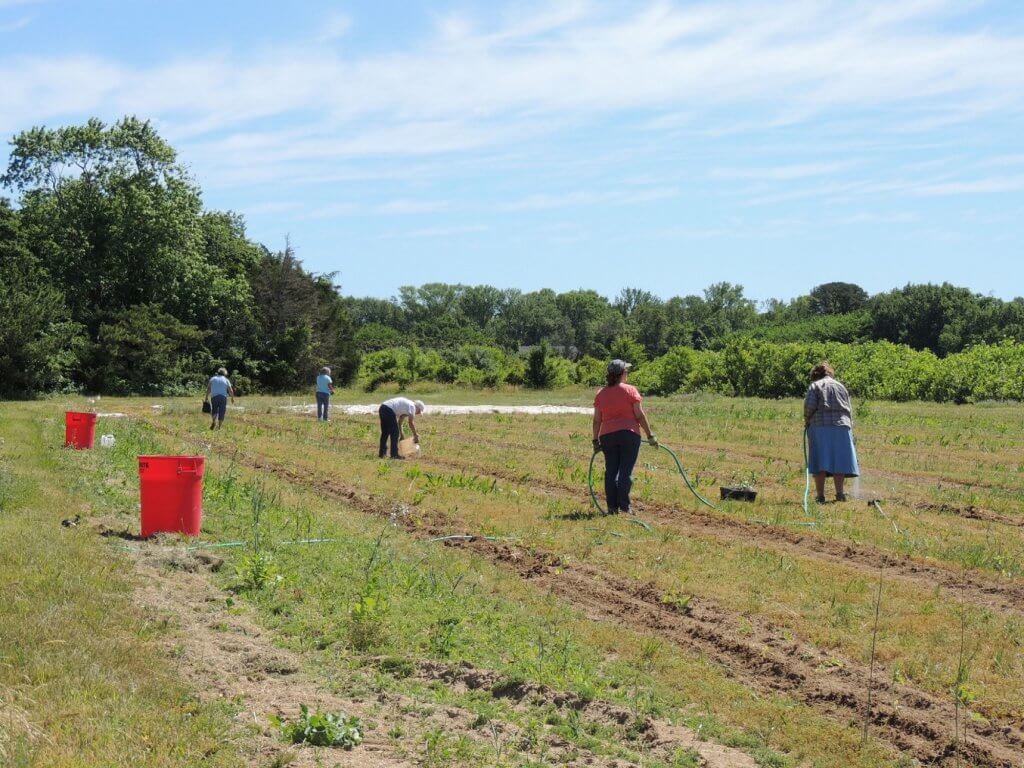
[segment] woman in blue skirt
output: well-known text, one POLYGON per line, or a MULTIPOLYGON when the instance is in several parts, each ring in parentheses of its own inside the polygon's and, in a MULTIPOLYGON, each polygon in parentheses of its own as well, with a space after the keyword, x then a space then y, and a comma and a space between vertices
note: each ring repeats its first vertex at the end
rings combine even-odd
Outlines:
POLYGON ((845 477, 856 477, 860 474, 852 432, 852 409, 850 396, 845 386, 834 378, 834 370, 828 362, 822 362, 813 368, 804 406, 805 425, 808 442, 808 470, 815 478, 817 504, 825 503, 825 478, 831 475, 834 479, 837 502, 847 501, 844 491, 845 477))

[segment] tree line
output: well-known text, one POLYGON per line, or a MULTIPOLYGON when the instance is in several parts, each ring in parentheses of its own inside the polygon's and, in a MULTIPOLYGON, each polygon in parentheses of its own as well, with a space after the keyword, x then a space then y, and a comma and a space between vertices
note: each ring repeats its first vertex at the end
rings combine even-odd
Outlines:
POLYGON ((791 301, 772 300, 761 306, 745 296, 743 286, 722 282, 706 288, 702 294, 664 299, 642 289, 626 288, 611 300, 590 289, 557 293, 549 289, 526 293, 513 289, 438 283, 402 288, 394 298, 347 298, 346 303, 357 327, 356 344, 362 354, 412 344, 428 349, 452 349, 464 345, 491 345, 511 352, 546 342, 565 357, 609 357, 616 349, 631 348, 632 355, 652 359, 679 345, 697 350, 719 350, 737 337, 776 342, 829 342, 856 343, 886 341, 945 356, 974 346, 1024 338, 1024 298, 1005 301, 948 284, 911 285, 872 296, 855 284, 838 282, 824 284, 791 301))
POLYGON ((7 397, 76 389, 102 393, 176 394, 196 390, 217 364, 227 366, 241 391, 290 389, 306 384, 311 372, 329 361, 343 381, 354 376, 358 363, 351 318, 330 274, 317 276, 305 270, 290 248, 274 252, 248 239, 240 216, 204 209, 199 188, 178 163, 174 149, 147 122, 128 117, 109 127, 98 120, 59 129, 34 128, 13 137, 8 167, 0 183, 17 196, 16 205, 0 198, 0 395, 7 397))
POLYGON ((1004 301, 951 285, 910 285, 872 296, 853 283, 826 283, 795 299, 756 304, 739 284, 716 283, 697 295, 664 298, 629 286, 610 299, 590 290, 521 292, 484 285, 432 284, 402 287, 393 298, 343 297, 333 275, 309 273, 289 246, 275 252, 249 239, 239 215, 204 209, 200 189, 150 123, 130 117, 109 126, 98 120, 58 129, 34 128, 13 137, 8 166, 0 181, 15 199, 0 201, 0 396, 79 390, 103 393, 175 394, 196 390, 214 366, 225 365, 241 391, 284 391, 306 386, 320 365, 331 365, 339 384, 358 378, 366 388, 429 379, 475 386, 553 386, 600 381, 601 361, 614 356, 631 360, 656 391, 707 390, 791 395, 794 385, 750 387, 712 363, 736 359, 741 349, 789 359, 795 349, 888 349, 885 344, 943 361, 985 347, 1003 351, 1024 337, 1024 298, 1004 301), (680 379, 677 365, 659 362, 667 357, 706 361, 718 374, 680 379))

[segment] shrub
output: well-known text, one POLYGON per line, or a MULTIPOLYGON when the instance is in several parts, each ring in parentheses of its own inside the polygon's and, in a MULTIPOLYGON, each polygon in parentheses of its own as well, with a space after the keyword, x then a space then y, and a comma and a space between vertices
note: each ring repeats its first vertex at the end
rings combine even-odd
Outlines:
POLYGON ((285 739, 294 744, 306 743, 313 746, 326 747, 339 747, 350 749, 362 743, 362 725, 357 717, 347 717, 342 714, 325 713, 317 710, 314 714, 310 714, 308 707, 302 703, 299 718, 292 722, 274 719, 285 739))
POLYGON ((526 362, 525 379, 525 384, 531 388, 542 389, 560 388, 570 385, 574 372, 574 366, 569 360, 553 355, 547 341, 542 343, 530 351, 526 362))
POLYGON ((572 379, 574 383, 580 384, 586 386, 600 386, 605 383, 606 363, 591 356, 584 356, 576 362, 573 373, 572 379))

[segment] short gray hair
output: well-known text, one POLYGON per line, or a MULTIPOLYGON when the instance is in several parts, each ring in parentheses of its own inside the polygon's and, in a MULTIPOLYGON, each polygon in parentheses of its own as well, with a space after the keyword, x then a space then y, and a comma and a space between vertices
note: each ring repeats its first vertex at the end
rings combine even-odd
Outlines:
POLYGON ((228 374, 227 368, 221 367, 217 369, 217 374, 221 376, 225 376, 225 378, 228 374))

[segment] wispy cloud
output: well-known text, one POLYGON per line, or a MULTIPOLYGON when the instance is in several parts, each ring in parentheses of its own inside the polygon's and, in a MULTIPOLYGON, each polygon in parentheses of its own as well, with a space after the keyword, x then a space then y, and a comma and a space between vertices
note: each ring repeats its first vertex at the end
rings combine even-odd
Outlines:
POLYGON ((380 239, 388 240, 393 239, 400 239, 443 238, 489 232, 490 228, 484 225, 463 225, 459 226, 429 227, 406 231, 389 232, 381 235, 380 239))
POLYGON ((340 201, 320 206, 315 208, 300 218, 319 219, 358 215, 370 215, 393 216, 413 215, 439 212, 447 210, 450 206, 449 201, 437 200, 426 200, 397 199, 375 204, 362 204, 346 201, 340 201))
POLYGON ((769 167, 721 168, 710 170, 708 177, 713 180, 751 180, 786 181, 833 174, 850 168, 852 163, 844 161, 838 162, 799 164, 769 167))
POLYGON ((346 13, 336 12, 330 15, 323 21, 317 34, 317 40, 322 43, 332 42, 347 35, 352 27, 353 23, 352 17, 346 13))
POLYGON ((516 212, 546 210, 587 205, 631 205, 673 197, 679 195, 679 190, 671 187, 656 187, 658 188, 632 189, 602 192, 589 190, 558 193, 547 193, 533 194, 517 200, 499 205, 498 210, 505 212, 516 212))
MULTIPOLYGON (((615 112, 652 109, 709 117, 717 110, 742 105, 751 127, 778 119, 805 121, 823 113, 884 107, 899 111, 927 103, 936 119, 970 105, 974 116, 1020 106, 1024 97, 1024 36, 984 29, 948 29, 937 23, 956 7, 952 2, 895 0, 883 8, 868 2, 783 0, 769 5, 753 2, 687 5, 659 2, 613 14, 603 5, 576 2, 517 13, 494 27, 483 27, 466 17, 440 19, 433 36, 408 49, 352 55, 322 43, 295 41, 253 55, 227 54, 165 62, 148 68, 127 67, 109 59, 72 57, 0 59, 0 80, 20 84, 0 89, 0 111, 17 123, 77 113, 142 112, 175 123, 203 120, 210 130, 238 128, 260 117, 315 115, 336 128, 364 120, 400 120, 411 125, 447 125, 456 138, 439 151, 478 147, 480 141, 501 142, 502 132, 480 132, 481 121, 519 122, 523 117, 579 120, 615 112)), ((407 152, 415 143, 381 145, 381 152, 407 152)), ((323 27, 334 34, 346 31, 341 15, 323 27)))
POLYGON ((26 16, 9 22, 0 22, 0 32, 7 32, 20 30, 28 26, 32 21, 32 17, 26 16))
POLYGON ((1002 176, 958 181, 927 183, 914 186, 912 190, 914 194, 926 196, 935 196, 981 194, 987 194, 1013 192, 1024 190, 1024 176, 1002 176))

